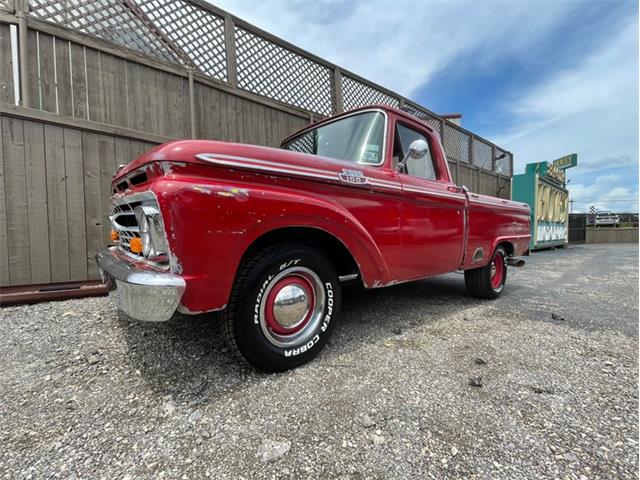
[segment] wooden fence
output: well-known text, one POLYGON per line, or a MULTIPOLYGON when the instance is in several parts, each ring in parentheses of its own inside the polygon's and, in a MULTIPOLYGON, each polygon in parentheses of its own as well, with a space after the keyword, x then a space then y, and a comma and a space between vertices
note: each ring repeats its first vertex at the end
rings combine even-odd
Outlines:
POLYGON ((96 279, 97 273, 93 264, 93 254, 107 239, 110 179, 117 164, 126 163, 151 146, 176 138, 206 138, 276 146, 289 134, 322 117, 364 104, 383 103, 406 109, 440 131, 454 179, 474 191, 509 198, 513 158, 510 153, 441 118, 413 102, 312 55, 211 6, 196 0, 98 0, 92 1, 0 0, 0 286, 96 279))

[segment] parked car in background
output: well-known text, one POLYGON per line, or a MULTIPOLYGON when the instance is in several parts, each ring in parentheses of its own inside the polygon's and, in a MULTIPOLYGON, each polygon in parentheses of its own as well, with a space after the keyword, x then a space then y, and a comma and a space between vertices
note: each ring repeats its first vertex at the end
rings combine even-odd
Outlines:
POLYGON ((616 227, 615 226, 619 225, 620 221, 620 217, 616 214, 612 213, 613 212, 598 211, 595 217, 595 221, 594 225, 597 227, 602 226, 616 227))
POLYGON ((297 366, 313 358, 322 349, 335 327, 340 307, 343 282, 359 281, 367 288, 380 288, 462 269, 470 294, 492 300, 504 292, 508 265, 520 266, 525 262, 513 258, 528 253, 530 238, 530 212, 528 204, 472 193, 452 182, 446 158, 437 133, 424 122, 398 109, 381 106, 361 108, 314 124, 284 140, 280 149, 215 141, 193 140, 171 142, 149 151, 118 171, 113 181, 112 220, 114 245, 97 254, 98 266, 122 310, 135 319, 160 322, 170 319, 176 310, 186 314, 221 311, 222 331, 232 350, 260 369, 276 372, 297 366))

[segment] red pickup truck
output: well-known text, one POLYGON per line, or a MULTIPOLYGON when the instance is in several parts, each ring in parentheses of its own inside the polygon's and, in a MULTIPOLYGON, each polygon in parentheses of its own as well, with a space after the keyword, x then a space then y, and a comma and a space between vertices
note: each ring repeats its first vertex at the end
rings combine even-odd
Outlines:
POLYGON ((215 141, 185 140, 160 145, 118 170, 113 180, 111 247, 101 250, 96 257, 104 281, 113 292, 120 309, 138 321, 166 321, 177 311, 187 314, 221 311, 222 330, 232 350, 260 369, 276 372, 297 366, 313 358, 321 350, 336 325, 343 282, 359 281, 367 288, 379 288, 463 269, 468 292, 480 298, 494 299, 504 291, 508 265, 520 266, 524 261, 513 258, 527 253, 530 237, 529 207, 525 204, 472 193, 452 183, 447 161, 437 133, 422 121, 402 111, 384 105, 353 110, 312 125, 285 139, 280 149, 215 141))

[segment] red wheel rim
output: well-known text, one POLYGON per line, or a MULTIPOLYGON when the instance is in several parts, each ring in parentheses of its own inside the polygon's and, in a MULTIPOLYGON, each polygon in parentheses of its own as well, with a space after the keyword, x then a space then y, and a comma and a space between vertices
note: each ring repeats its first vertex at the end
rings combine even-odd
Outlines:
POLYGON ((313 286, 309 280, 301 276, 295 275, 291 275, 280 279, 271 289, 265 301, 265 310, 264 310, 267 327, 275 333, 279 335, 293 335, 302 330, 309 322, 315 309, 315 294, 313 286), (309 307, 304 317, 301 321, 290 327, 284 326, 277 321, 274 311, 275 300, 279 292, 285 288, 293 285, 303 290, 309 300, 309 307))
POLYGON ((501 252, 496 252, 493 257, 491 265, 491 285, 494 290, 498 290, 502 285, 504 280, 505 266, 504 258, 501 252))

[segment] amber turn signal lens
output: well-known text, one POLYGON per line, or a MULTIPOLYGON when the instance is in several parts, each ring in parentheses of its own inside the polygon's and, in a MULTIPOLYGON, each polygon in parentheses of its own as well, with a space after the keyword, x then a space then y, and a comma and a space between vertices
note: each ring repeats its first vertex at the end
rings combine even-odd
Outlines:
POLYGON ((116 242, 119 240, 119 235, 117 231, 111 229, 110 236, 111 241, 116 242))
POLYGON ((135 237, 131 239, 130 244, 130 250, 134 253, 142 253, 143 249, 142 245, 142 241, 139 237, 135 237))

